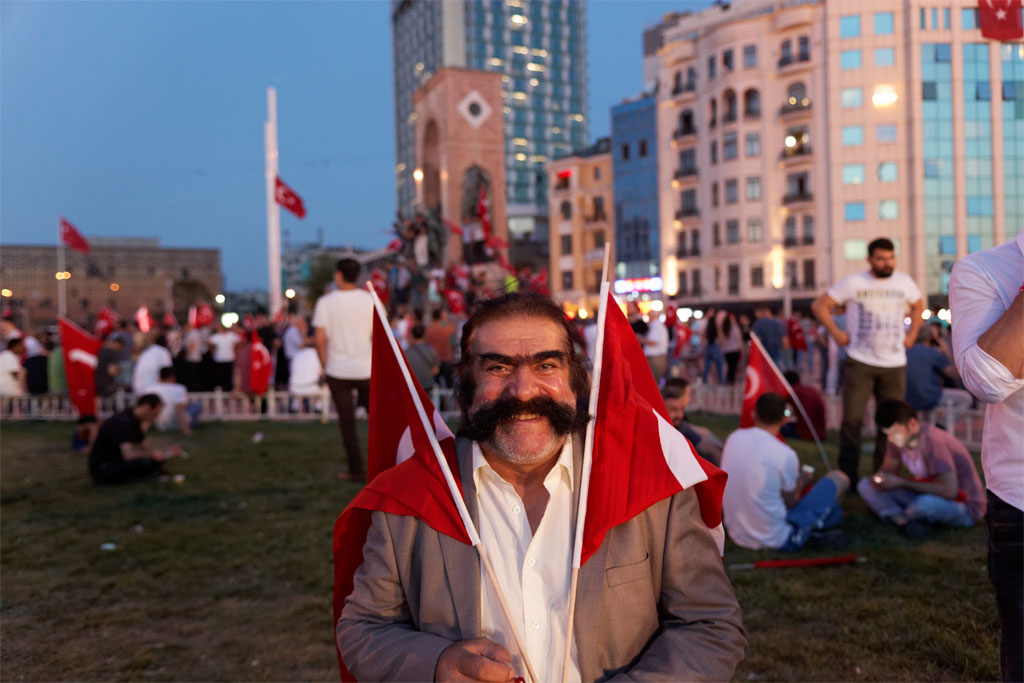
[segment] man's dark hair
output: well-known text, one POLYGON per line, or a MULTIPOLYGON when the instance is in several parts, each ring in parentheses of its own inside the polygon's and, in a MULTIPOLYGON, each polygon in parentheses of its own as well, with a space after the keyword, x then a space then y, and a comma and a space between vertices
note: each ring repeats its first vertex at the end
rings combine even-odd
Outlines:
POLYGON ((413 326, 411 330, 411 334, 413 339, 423 339, 425 332, 425 328, 423 324, 419 323, 413 326))
POLYGON ((442 315, 442 311, 439 307, 432 312, 431 316, 433 321, 439 321, 442 315))
POLYGON ((146 406, 154 409, 160 407, 163 403, 161 398, 158 394, 152 393, 141 395, 137 400, 136 405, 137 407, 146 406))
POLYGON ((337 261, 336 268, 337 272, 341 274, 343 281, 351 284, 355 284, 359 276, 361 269, 359 262, 354 259, 348 258, 343 258, 337 261))
POLYGON ((159 374, 160 380, 172 379, 176 378, 176 374, 174 369, 171 365, 160 369, 159 374))
POLYGON ((7 345, 7 349, 13 350, 15 346, 24 341, 22 337, 15 337, 8 340, 7 345))
POLYGON ((800 375, 794 371, 790 370, 783 373, 784 377, 788 383, 792 386, 794 386, 800 383, 800 375))
POLYGON ((570 371, 570 387, 577 398, 577 410, 586 413, 589 399, 590 381, 585 362, 577 350, 577 344, 582 345, 577 326, 566 317, 561 308, 549 298, 531 293, 510 293, 477 302, 477 307, 464 325, 460 343, 461 355, 457 369, 454 394, 465 417, 475 395, 476 383, 473 377, 473 365, 476 357, 472 350, 473 333, 484 324, 509 318, 533 317, 546 319, 562 327, 565 333, 565 349, 570 371))
POLYGON ((664 386, 661 391, 662 397, 667 400, 672 400, 681 398, 689 386, 689 381, 683 378, 668 378, 664 386))
POLYGON ((881 403, 877 408, 875 421, 877 426, 882 429, 887 429, 895 424, 908 424, 911 419, 917 417, 917 412, 911 405, 900 399, 889 399, 881 403))
POLYGON ((868 257, 872 256, 876 250, 882 250, 895 251, 894 243, 889 238, 877 238, 868 245, 868 257))
POLYGON ((163 334, 159 334, 154 340, 154 344, 166 348, 168 347, 167 337, 163 334))
POLYGON ((783 422, 785 418, 786 403, 786 399, 778 393, 769 393, 762 394, 756 401, 754 410, 756 420, 766 425, 775 425, 783 422))

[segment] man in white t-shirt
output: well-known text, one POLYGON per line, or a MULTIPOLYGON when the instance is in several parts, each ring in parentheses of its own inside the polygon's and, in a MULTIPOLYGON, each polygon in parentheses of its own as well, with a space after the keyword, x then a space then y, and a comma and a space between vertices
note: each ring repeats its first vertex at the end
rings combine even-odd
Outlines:
POLYGON ((20 359, 25 349, 24 338, 11 336, 7 341, 5 349, 0 354, 0 396, 17 396, 25 393, 25 371, 20 359))
POLYGON ((839 470, 831 470, 804 494, 814 475, 802 469, 795 451, 778 438, 779 431, 786 420, 786 399, 779 394, 767 393, 758 398, 754 408, 755 426, 733 432, 728 438, 723 448, 721 466, 729 475, 723 498, 723 521, 729 537, 739 546, 751 549, 765 548, 793 551, 803 548, 814 532, 838 525, 842 518, 841 502, 849 486, 849 479, 839 470))
POLYGON ((189 403, 187 390, 185 386, 178 383, 173 367, 166 367, 160 369, 160 381, 147 389, 146 394, 157 394, 161 398, 162 406, 154 424, 160 431, 179 430, 186 436, 191 436, 201 411, 201 405, 198 401, 189 403))
MULTIPOLYGON (((853 481, 858 481, 861 450, 861 433, 867 401, 873 393, 878 404, 887 399, 903 399, 906 392, 906 351, 914 344, 923 321, 921 316, 924 306, 920 289, 909 275, 895 270, 895 250, 891 240, 879 237, 868 245, 868 270, 846 277, 817 298, 812 307, 813 312, 839 346, 845 347, 846 356, 842 393, 843 415, 840 433, 839 468, 853 481), (832 317, 832 309, 845 304, 846 330, 840 329, 832 317), (904 323, 908 315, 910 320, 909 331, 904 323)), ((887 442, 885 434, 877 431, 872 472, 877 470, 883 461, 887 442)))
POLYGON ((227 391, 233 390, 233 376, 236 346, 241 342, 241 336, 220 324, 217 332, 209 337, 208 344, 211 350, 215 368, 215 385, 227 391))
POLYGON ((136 397, 140 397, 146 394, 148 389, 159 382, 159 373, 161 368, 173 366, 172 357, 167 347, 167 340, 165 335, 161 334, 156 337, 153 343, 139 354, 134 367, 132 377, 132 390, 136 397))
POLYGON ((366 479, 361 451, 355 425, 355 406, 352 399, 353 389, 357 392, 360 405, 368 405, 369 381, 371 370, 373 304, 370 293, 356 287, 361 265, 353 259, 346 258, 338 261, 334 278, 338 288, 321 296, 316 303, 313 318, 316 348, 325 371, 327 381, 339 418, 339 427, 348 462, 349 473, 339 474, 339 478, 354 480, 366 479))
POLYGON ((647 334, 641 342, 646 357, 656 382, 660 383, 665 374, 667 366, 669 339, 668 329, 661 321, 659 315, 655 313, 650 317, 647 334))

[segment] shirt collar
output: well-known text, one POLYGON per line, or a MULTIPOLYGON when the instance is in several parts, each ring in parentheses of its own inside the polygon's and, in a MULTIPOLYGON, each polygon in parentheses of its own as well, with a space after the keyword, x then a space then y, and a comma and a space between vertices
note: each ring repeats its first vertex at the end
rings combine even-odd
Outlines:
MULTIPOLYGON (((560 481, 564 482, 570 491, 573 489, 573 453, 572 438, 570 434, 566 439, 557 461, 545 478, 544 485, 550 492, 560 481)), ((493 469, 483 455, 478 442, 474 441, 472 445, 472 466, 474 481, 479 493, 482 476, 486 473, 504 481, 493 469)))

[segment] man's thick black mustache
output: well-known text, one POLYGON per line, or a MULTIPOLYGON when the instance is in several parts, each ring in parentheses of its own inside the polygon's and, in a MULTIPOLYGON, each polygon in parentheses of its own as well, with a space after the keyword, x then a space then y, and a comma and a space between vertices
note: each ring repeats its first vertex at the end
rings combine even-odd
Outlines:
POLYGON ((560 436, 583 430, 589 421, 590 417, 587 412, 558 402, 548 396, 540 396, 524 401, 511 397, 504 397, 484 405, 466 417, 459 431, 459 435, 475 441, 489 441, 501 424, 511 421, 521 414, 536 414, 547 419, 554 432, 560 436))

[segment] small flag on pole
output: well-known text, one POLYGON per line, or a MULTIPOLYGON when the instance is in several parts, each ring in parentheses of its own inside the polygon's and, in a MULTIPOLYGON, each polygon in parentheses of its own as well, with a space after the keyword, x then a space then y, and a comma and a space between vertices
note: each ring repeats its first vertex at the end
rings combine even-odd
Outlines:
POLYGON ((90 244, 78 230, 67 220, 67 219, 60 217, 60 230, 62 242, 74 250, 87 254, 90 250, 90 244))
POLYGON ((276 177, 275 201, 301 219, 306 216, 306 211, 303 201, 299 195, 280 179, 280 177, 276 177))

